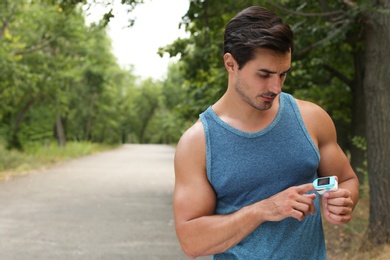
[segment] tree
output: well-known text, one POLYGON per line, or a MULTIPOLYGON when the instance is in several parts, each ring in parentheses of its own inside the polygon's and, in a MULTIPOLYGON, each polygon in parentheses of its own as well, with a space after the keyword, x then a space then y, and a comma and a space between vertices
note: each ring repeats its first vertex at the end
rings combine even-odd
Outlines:
POLYGON ((2 54, 6 57, 6 63, 1 64, 4 78, 3 84, 1 84, 1 93, 4 97, 1 108, 3 117, 2 123, 4 123, 6 130, 8 147, 21 149, 22 145, 19 139, 19 133, 22 123, 29 111, 33 106, 41 103, 47 96, 53 86, 51 83, 49 57, 52 53, 43 51, 56 40, 57 33, 52 31, 59 25, 61 18, 60 12, 55 6, 43 4, 41 5, 27 3, 26 1, 19 0, 14 2, 8 1, 4 2, 5 8, 3 10, 5 19, 2 21, 4 36, 1 41, 6 48, 1 50, 2 54))
POLYGON ((372 8, 366 12, 367 17, 365 29, 365 52, 366 68, 364 85, 366 98, 367 132, 367 147, 370 194, 370 215, 368 235, 370 242, 375 246, 381 245, 386 243, 390 245, 390 202, 388 198, 390 197, 389 183, 390 177, 390 160, 387 158, 390 153, 390 88, 389 84, 390 80, 390 71, 389 67, 390 61, 390 2, 386 0, 374 0, 372 3, 372 8))
POLYGON ((117 143, 121 141, 125 111, 125 107, 116 104, 122 104, 129 89, 134 87, 135 81, 130 71, 125 71, 120 68, 111 50, 111 43, 102 24, 86 26, 81 6, 69 2, 31 1, 18 0, 13 2, 9 1, 1 11, 3 16, 0 38, 3 48, 0 49, 0 97, 0 132, 4 135, 9 148, 21 149, 30 142, 45 142, 55 137, 59 145, 65 145, 67 139, 100 142, 117 143))
POLYGON ((183 133, 183 130, 188 128, 193 122, 184 119, 181 115, 181 110, 187 99, 184 91, 183 90, 183 86, 185 86, 185 80, 182 76, 180 69, 182 64, 180 62, 176 62, 169 65, 166 79, 163 82, 160 106, 156 114, 156 119, 153 123, 156 125, 155 129, 157 129, 154 141, 160 143, 176 144, 183 133))
POLYGON ((133 127, 133 132, 136 136, 139 143, 149 143, 151 137, 151 133, 147 131, 148 128, 160 105, 159 99, 161 91, 161 82, 155 82, 150 78, 147 79, 142 81, 137 92, 137 94, 134 100, 134 114, 135 116, 132 120, 134 128, 133 127))

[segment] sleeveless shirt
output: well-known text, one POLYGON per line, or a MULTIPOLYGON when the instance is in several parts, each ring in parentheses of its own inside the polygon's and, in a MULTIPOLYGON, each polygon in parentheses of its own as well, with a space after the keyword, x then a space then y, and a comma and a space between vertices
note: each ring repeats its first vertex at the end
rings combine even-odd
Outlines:
MULTIPOLYGON (((273 121, 264 129, 258 132, 250 133, 236 129, 221 120, 214 112, 211 106, 199 116, 204 128, 206 140, 206 167, 208 179, 216 194, 217 201, 215 214, 230 214, 246 206, 267 198, 290 187, 312 182, 317 176, 317 170, 320 158, 319 152, 311 138, 304 124, 295 99, 287 93, 281 93, 279 109, 273 121)), ((264 222, 237 245, 220 254, 214 255, 212 259, 326 259, 325 243, 321 219, 319 196, 315 200, 316 212, 314 216, 310 214, 301 221, 291 217, 278 222, 264 222)))

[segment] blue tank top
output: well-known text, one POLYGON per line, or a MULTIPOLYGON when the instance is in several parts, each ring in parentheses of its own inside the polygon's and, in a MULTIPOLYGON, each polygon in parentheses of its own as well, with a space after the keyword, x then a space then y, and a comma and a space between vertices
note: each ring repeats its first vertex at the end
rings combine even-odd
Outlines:
MULTIPOLYGON (((286 93, 281 93, 279 110, 273 121, 263 130, 253 133, 244 132, 232 127, 220 119, 210 107, 200 115, 206 138, 206 166, 208 179, 215 191, 217 199, 215 214, 230 214, 246 206, 267 198, 290 187, 312 182, 317 176, 317 170, 320 158, 318 149, 313 142, 304 124, 296 102, 292 96, 286 93)), ((252 259, 326 259, 325 243, 321 220, 319 196, 315 199, 316 211, 315 215, 308 215, 302 222, 290 217, 280 222, 266 222, 262 224, 238 244, 223 253, 214 255, 212 259, 252 259)))

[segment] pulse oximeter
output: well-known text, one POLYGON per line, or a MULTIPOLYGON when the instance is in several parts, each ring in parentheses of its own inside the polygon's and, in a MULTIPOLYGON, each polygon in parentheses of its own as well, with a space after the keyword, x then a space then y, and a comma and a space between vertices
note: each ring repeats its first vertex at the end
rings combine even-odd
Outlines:
POLYGON ((319 194, 322 195, 327 191, 337 191, 338 189, 338 183, 335 177, 336 176, 327 176, 329 177, 324 177, 318 178, 315 180, 313 182, 314 187, 319 194))

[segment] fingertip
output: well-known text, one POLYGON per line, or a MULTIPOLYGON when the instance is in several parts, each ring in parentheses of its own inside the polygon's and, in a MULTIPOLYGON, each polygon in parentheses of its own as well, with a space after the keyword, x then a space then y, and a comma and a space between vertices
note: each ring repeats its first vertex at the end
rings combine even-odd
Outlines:
POLYGON ((314 191, 315 189, 313 184, 311 183, 306 183, 308 184, 304 184, 301 186, 300 187, 303 192, 307 192, 314 191))

